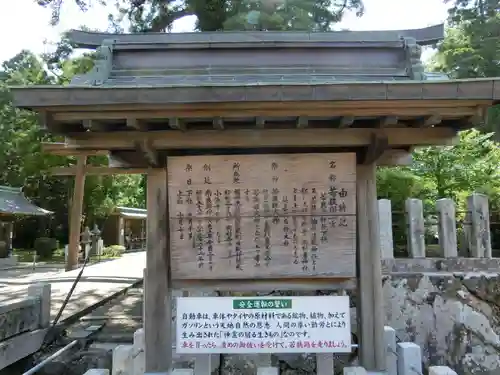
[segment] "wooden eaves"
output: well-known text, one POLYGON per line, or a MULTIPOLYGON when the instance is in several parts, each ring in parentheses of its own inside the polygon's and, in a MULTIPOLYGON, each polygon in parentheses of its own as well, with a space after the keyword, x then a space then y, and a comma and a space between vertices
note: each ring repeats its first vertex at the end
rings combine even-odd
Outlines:
MULTIPOLYGON (((237 87, 137 87, 133 88, 73 87, 45 87, 13 88, 16 105, 41 112, 46 129, 66 136, 66 143, 44 145, 44 151, 61 155, 102 154, 108 153, 128 160, 123 166, 133 169, 115 169, 116 173, 143 173, 145 169, 160 164, 157 154, 167 150, 173 152, 191 149, 258 149, 262 150, 296 148, 326 148, 337 147, 359 149, 371 144, 373 135, 387 138, 387 149, 405 151, 414 146, 436 145, 449 143, 459 130, 469 128, 482 121, 486 108, 500 100, 500 81, 493 79, 484 80, 385 82, 355 82, 327 85, 296 85, 237 87), (134 156, 141 149, 141 158, 134 156)), ((88 169, 89 173, 114 173, 112 169, 88 169)), ((56 174, 67 174, 60 168, 56 174)))

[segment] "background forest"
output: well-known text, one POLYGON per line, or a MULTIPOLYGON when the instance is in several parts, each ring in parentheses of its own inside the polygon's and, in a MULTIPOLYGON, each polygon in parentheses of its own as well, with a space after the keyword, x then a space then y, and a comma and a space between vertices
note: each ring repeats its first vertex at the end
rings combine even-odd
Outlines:
MULTIPOLYGON (((13 109, 7 85, 67 84, 73 75, 88 71, 93 65, 93 53, 73 54, 73 48, 62 36, 53 53, 39 56, 25 50, 1 65, 0 74, 0 184, 17 187, 23 186, 26 195, 38 205, 56 213, 49 219, 24 219, 16 224, 15 248, 31 248, 36 237, 55 237, 62 243, 67 243, 68 210, 72 188, 72 177, 51 177, 48 172, 51 167, 69 165, 74 162, 71 158, 61 157, 41 153, 41 141, 61 141, 41 130, 36 115, 13 109)), ((195 15, 197 19, 196 27, 197 31, 242 30, 295 30, 326 31, 334 29, 346 11, 353 11, 362 18, 364 10, 362 0, 262 0, 116 0, 116 11, 109 16, 110 30, 116 32, 135 31, 169 31, 174 21, 187 15, 195 15)), ((497 143, 500 139, 500 109, 494 107, 488 115, 487 121, 475 130, 460 133, 460 143, 454 146, 422 148, 414 151, 414 165, 389 169, 381 168, 378 173, 378 189, 380 198, 392 199, 394 211, 404 211, 404 200, 409 197, 424 199, 427 212, 433 212, 435 200, 444 197, 454 198, 463 211, 466 196, 475 190, 489 194, 492 212, 500 209, 500 150, 497 143)), ((500 77, 500 0, 445 0, 449 6, 446 37, 427 66, 427 70, 444 72, 455 78, 500 77)), ((87 176, 85 188, 84 214, 87 224, 101 223, 114 206, 145 207, 145 178, 137 175, 87 176)), ((34 0, 38 5, 52 8, 52 23, 58 22, 63 1, 74 2, 84 11, 92 5, 92 0, 34 0)), ((395 216, 396 234, 402 236, 404 219, 395 216)), ((494 247, 500 248, 500 234, 493 228, 494 247)), ((105 164, 107 160, 97 157, 90 161, 95 165, 105 164)))

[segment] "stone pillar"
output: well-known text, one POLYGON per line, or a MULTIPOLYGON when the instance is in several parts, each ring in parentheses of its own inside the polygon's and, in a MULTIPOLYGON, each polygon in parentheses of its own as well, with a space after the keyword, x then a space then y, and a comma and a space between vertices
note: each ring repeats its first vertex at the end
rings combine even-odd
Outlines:
POLYGON ((483 258, 481 257, 492 258, 491 236, 490 231, 490 217, 488 203, 488 198, 482 194, 475 193, 467 198, 467 208, 471 223, 471 229, 469 238, 471 255, 472 257, 483 258))
POLYGON ((392 223, 392 212, 391 201, 387 199, 379 199, 378 202, 379 226, 380 230, 380 239, 381 259, 390 259, 394 258, 393 232, 392 223))
POLYGON ((444 198, 439 200, 436 202, 436 206, 438 213, 438 220, 439 242, 441 250, 441 255, 446 258, 458 256, 457 235, 455 203, 452 199, 444 198))
POLYGON ((398 368, 398 375, 422 375, 422 359, 421 350, 420 346, 414 343, 404 342, 397 344, 398 368))
POLYGON ((48 328, 51 323, 51 284, 37 283, 28 287, 28 296, 40 298, 40 305, 39 328, 48 328))
POLYGON ((411 258, 425 258, 425 231, 422 201, 418 199, 408 198, 405 203, 407 223, 407 241, 408 251, 411 258))

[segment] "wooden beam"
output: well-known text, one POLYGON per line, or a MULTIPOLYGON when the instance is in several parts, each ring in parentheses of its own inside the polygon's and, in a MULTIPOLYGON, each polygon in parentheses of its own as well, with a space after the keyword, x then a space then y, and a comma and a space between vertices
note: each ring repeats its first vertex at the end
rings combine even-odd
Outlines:
POLYGON ((66 272, 76 268, 78 264, 79 251, 81 227, 81 222, 83 207, 85 176, 85 168, 87 160, 87 156, 79 156, 77 159, 77 164, 75 168, 75 174, 73 194, 71 205, 69 232, 69 238, 68 255, 66 261, 66 272))
POLYGON ((213 125, 214 129, 219 130, 224 130, 224 120, 220 117, 215 117, 213 120, 213 125))
POLYGON ((86 113, 111 112, 130 113, 130 117, 143 118, 136 115, 140 111, 146 112, 173 111, 183 110, 188 111, 205 111, 203 110, 218 111, 230 108, 236 110, 243 110, 259 108, 268 109, 274 109, 279 108, 288 109, 292 108, 301 109, 335 109, 346 108, 353 109, 406 107, 407 108, 465 108, 488 107, 492 105, 492 99, 421 99, 361 100, 357 100, 347 99, 349 100, 279 101, 262 101, 258 102, 254 101, 224 102, 181 103, 157 104, 152 104, 132 102, 125 104, 113 104, 99 107, 97 111, 95 105, 72 105, 64 106, 62 111, 56 113, 86 113))
MULTIPOLYGON (((251 129, 218 131, 210 130, 182 132, 162 131, 147 133, 146 136, 150 138, 153 147, 157 150, 195 148, 205 149, 212 148, 299 147, 362 147, 370 145, 372 141, 372 134, 387 136, 389 145, 394 147, 434 145, 448 144, 456 135, 456 129, 442 127, 424 129, 410 128, 371 129, 356 128, 344 129, 314 129, 310 128, 302 129, 251 129)), ((53 147, 51 152, 57 154, 68 154, 68 150, 74 151, 91 150, 134 150, 136 140, 144 137, 146 133, 136 132, 121 132, 99 133, 86 132, 88 133, 72 133, 65 146, 53 147)))
POLYGON ((382 118, 379 123, 379 128, 395 127, 398 124, 399 118, 395 116, 386 116, 382 118))
MULTIPOLYGON (((411 165, 412 161, 411 151, 396 149, 389 149, 384 152, 377 161, 377 165, 382 166, 404 166, 411 165)), ((121 166, 85 166, 85 175, 104 175, 127 174, 147 174, 149 169, 150 168, 140 168, 121 166)), ((51 168, 49 174, 53 176, 72 176, 76 175, 76 166, 70 166, 68 167, 57 167, 51 168)))
MULTIPOLYGON (((118 167, 96 166, 85 166, 85 175, 102 175, 125 174, 148 174, 148 168, 138 168, 118 167)), ((53 176, 72 176, 76 175, 76 166, 71 166, 69 167, 57 167, 51 168, 49 174, 53 176)))
POLYGON ((190 109, 186 106, 168 110, 168 109, 147 110, 141 109, 134 111, 125 110, 121 111, 84 111, 77 109, 73 112, 59 112, 54 114, 54 121, 72 121, 85 119, 108 120, 121 120, 132 117, 147 119, 189 118, 194 119, 220 117, 225 118, 263 117, 267 118, 278 117, 297 117, 301 116, 318 117, 332 117, 355 116, 372 117, 385 116, 416 117, 437 115, 454 118, 475 115, 477 107, 473 106, 466 107, 457 105, 447 106, 446 104, 427 106, 421 101, 419 106, 411 105, 410 101, 402 100, 381 102, 377 101, 357 101, 349 102, 334 103, 320 105, 316 102, 309 102, 275 103, 271 106, 251 103, 244 106, 228 105, 220 106, 215 105, 207 108, 196 108, 190 109))
POLYGON ((109 155, 109 151, 105 150, 72 150, 68 148, 66 153, 67 143, 57 142, 42 142, 42 152, 53 154, 71 156, 105 156, 109 155))
POLYGON ((345 116, 340 119, 339 128, 348 128, 352 126, 354 124, 355 118, 354 116, 345 116))
POLYGON ((147 181, 147 244, 145 281, 144 312, 145 352, 145 371, 155 373, 170 373, 172 366, 172 353, 170 349, 172 344, 172 292, 170 262, 170 240, 168 206, 167 169, 151 169, 148 174, 147 181))

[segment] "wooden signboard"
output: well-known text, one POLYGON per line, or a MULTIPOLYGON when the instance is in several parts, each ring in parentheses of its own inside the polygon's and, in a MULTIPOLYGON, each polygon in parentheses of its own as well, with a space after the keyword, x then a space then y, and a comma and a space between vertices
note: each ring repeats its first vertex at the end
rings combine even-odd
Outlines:
POLYGON ((170 228, 171 235, 172 279, 228 279, 320 277, 355 277, 356 219, 356 155, 352 153, 331 153, 327 154, 299 154, 173 157, 168 159, 170 228))

